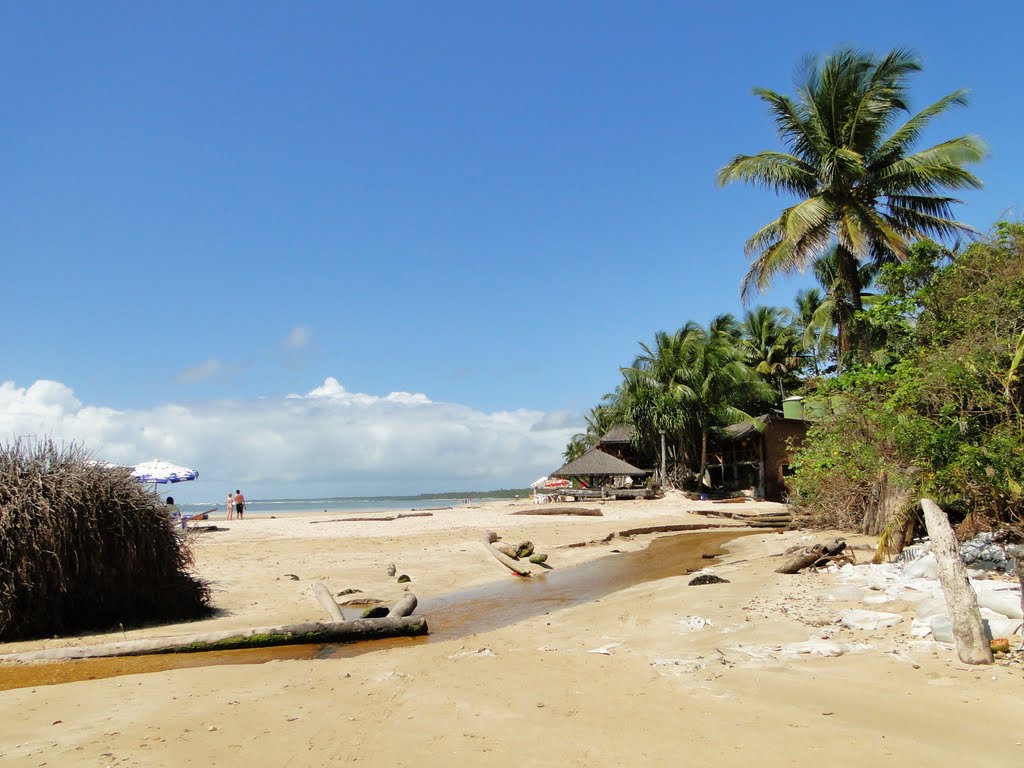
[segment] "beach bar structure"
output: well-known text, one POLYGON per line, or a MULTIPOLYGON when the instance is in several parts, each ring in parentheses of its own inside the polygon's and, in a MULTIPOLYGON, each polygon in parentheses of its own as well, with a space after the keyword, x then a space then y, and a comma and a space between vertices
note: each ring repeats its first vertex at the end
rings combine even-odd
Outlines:
POLYGON ((634 444, 635 428, 632 424, 621 422, 611 427, 599 440, 597 446, 601 450, 634 466, 639 468, 648 474, 654 474, 658 458, 638 449, 634 444))
POLYGON ((643 487, 633 487, 634 478, 643 478, 650 473, 602 450, 594 447, 549 475, 553 477, 582 482, 588 487, 560 489, 557 495, 575 500, 599 498, 646 498, 653 495, 653 490, 643 487))
POLYGON ((742 422, 725 427, 723 435, 709 446, 709 464, 707 469, 713 489, 727 493, 753 488, 756 497, 774 501, 784 501, 786 494, 786 478, 790 473, 790 464, 794 454, 806 437, 809 422, 803 419, 767 414, 750 421, 742 422))

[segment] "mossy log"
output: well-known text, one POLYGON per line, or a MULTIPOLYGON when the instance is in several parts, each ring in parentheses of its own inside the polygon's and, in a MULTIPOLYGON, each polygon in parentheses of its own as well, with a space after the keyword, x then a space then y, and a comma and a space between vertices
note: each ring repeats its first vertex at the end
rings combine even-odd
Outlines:
POLYGON ((528 541, 522 541, 516 548, 516 559, 529 558, 534 552, 534 546, 532 542, 528 541))
POLYGON ((0 655, 0 662, 23 662, 179 653, 188 653, 300 644, 344 643, 400 636, 420 636, 428 633, 427 620, 421 616, 350 620, 338 622, 312 622, 293 625, 261 627, 244 630, 228 630, 169 638, 159 638, 128 641, 92 646, 60 648, 0 655))
POLYGON ((486 531, 482 537, 482 542, 489 552, 500 562, 516 574, 520 576, 528 577, 532 575, 529 569, 496 549, 493 544, 498 540, 497 534, 492 531, 486 531))

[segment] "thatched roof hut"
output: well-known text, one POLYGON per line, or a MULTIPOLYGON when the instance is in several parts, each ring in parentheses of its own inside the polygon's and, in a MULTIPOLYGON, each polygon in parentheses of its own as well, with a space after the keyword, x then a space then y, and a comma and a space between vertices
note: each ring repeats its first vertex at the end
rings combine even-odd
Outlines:
POLYGON ((633 425, 623 422, 619 422, 610 428, 598 441, 598 445, 619 444, 628 444, 632 443, 636 429, 633 425))
POLYGON ((644 470, 596 448, 592 448, 578 458, 549 474, 554 477, 569 479, 584 477, 600 477, 644 475, 648 473, 644 470))

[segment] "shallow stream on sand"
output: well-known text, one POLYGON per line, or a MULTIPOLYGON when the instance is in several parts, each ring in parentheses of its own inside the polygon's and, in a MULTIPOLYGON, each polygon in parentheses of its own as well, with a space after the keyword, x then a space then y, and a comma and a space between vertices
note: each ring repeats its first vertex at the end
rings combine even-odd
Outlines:
POLYGON ((416 613, 427 617, 430 635, 419 638, 398 638, 341 645, 304 645, 251 649, 76 660, 63 662, 0 667, 0 690, 4 690, 177 669, 227 664, 259 664, 277 660, 292 660, 345 658, 382 650, 430 642, 451 640, 504 627, 533 617, 592 601, 632 586, 686 573, 708 564, 708 557, 721 554, 722 545, 750 532, 729 530, 678 535, 654 539, 646 549, 625 553, 614 553, 577 566, 551 570, 531 578, 517 578, 508 572, 508 578, 458 592, 422 599, 416 613))

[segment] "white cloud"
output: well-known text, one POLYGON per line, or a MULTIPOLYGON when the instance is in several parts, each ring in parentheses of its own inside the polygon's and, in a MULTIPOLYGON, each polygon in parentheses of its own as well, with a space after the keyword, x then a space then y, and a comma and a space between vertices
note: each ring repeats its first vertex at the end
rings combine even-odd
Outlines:
POLYGON ((202 478, 191 486, 211 489, 201 497, 217 499, 225 487, 245 487, 253 497, 379 494, 522 487, 561 464, 561 454, 569 437, 580 429, 580 423, 559 413, 524 410, 485 412, 457 404, 433 402, 425 395, 397 391, 383 396, 349 392, 331 376, 305 394, 250 400, 225 400, 185 405, 163 405, 145 410, 122 410, 83 404, 64 383, 41 380, 24 389, 11 382, 0 383, 0 439, 34 435, 81 443, 102 460, 131 464, 158 457, 199 469, 202 478))
POLYGON ((308 346, 311 340, 311 331, 307 326, 301 325, 297 325, 292 330, 284 339, 284 345, 289 348, 294 349, 300 349, 308 346))
POLYGON ((188 367, 181 370, 178 375, 179 380, 183 383, 193 383, 211 378, 222 370, 222 365, 218 360, 211 358, 196 366, 188 367))

